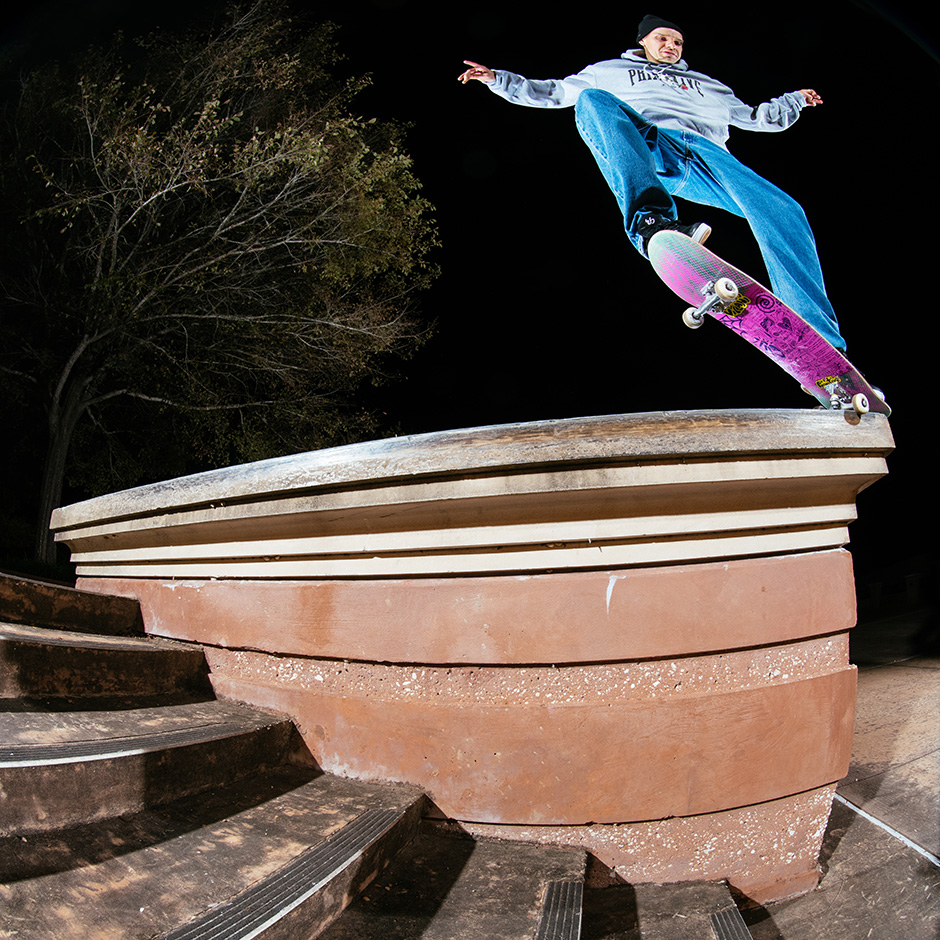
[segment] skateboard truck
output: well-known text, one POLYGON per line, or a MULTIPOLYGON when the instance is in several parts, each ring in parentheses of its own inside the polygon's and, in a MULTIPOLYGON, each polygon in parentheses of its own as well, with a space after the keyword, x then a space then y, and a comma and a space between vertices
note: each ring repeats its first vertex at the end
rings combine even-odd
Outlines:
POLYGON ((867 396, 863 393, 857 393, 849 398, 847 394, 843 392, 842 394, 834 393, 830 394, 830 406, 831 410, 843 410, 847 405, 859 415, 867 414, 870 409, 870 404, 867 396))
POLYGON ((690 307, 686 309, 682 316, 683 321, 688 328, 697 329, 703 325, 706 314, 717 309, 723 310, 737 299, 739 294, 738 287, 730 278, 722 277, 714 281, 708 280, 701 291, 704 297, 703 302, 697 307, 690 307))
POLYGON ((830 393, 830 409, 835 410, 842 410, 848 406, 859 415, 867 414, 870 409, 870 403, 868 397, 862 391, 851 395, 845 390, 837 378, 827 383, 821 381, 816 384, 825 391, 830 393))

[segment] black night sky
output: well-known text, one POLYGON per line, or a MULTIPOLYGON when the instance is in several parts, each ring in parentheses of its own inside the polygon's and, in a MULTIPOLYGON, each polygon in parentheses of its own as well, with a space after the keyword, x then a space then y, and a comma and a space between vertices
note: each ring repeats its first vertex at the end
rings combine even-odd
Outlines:
MULTIPOLYGON (((294 2, 297 11, 337 23, 350 74, 373 73, 374 86, 357 101, 360 113, 409 122, 408 146, 439 219, 441 277, 421 305, 438 330, 396 387, 383 390, 378 404, 399 433, 598 414, 714 408, 813 407, 799 387, 772 363, 715 323, 692 333, 679 320, 684 305, 660 282, 627 241, 616 204, 577 133, 572 112, 512 107, 476 83, 463 87, 456 80, 465 57, 536 78, 561 77, 635 46, 636 23, 647 12, 657 13, 684 26, 689 65, 722 80, 752 104, 801 87, 815 87, 826 101, 780 135, 732 131, 730 151, 803 203, 815 232, 826 280, 853 362, 887 393, 898 450, 889 460, 891 475, 861 496, 852 545, 861 571, 924 554, 935 515, 930 457, 936 427, 930 379, 936 372, 931 276, 938 214, 935 159, 928 155, 940 81, 935 11, 931 6, 838 0, 823 4, 602 3, 444 4, 415 0, 294 2)), ((7 20, 5 42, 27 41, 36 57, 52 57, 120 28, 134 33, 210 15, 217 3, 46 2, 7 20)), ((709 221, 715 229, 708 247, 765 281, 761 260, 744 221, 698 207, 684 215, 709 221)))

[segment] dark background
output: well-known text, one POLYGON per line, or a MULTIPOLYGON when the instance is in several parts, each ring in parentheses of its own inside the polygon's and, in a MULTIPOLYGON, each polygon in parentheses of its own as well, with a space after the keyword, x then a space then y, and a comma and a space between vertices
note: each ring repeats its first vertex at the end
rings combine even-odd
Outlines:
MULTIPOLYGON (((771 362, 713 322, 692 333, 679 320, 684 305, 660 282, 627 241, 617 206, 574 126, 573 111, 514 108, 478 83, 462 86, 456 80, 466 58, 535 78, 562 77, 635 46, 636 24, 645 13, 656 13, 683 26, 688 64, 725 82, 752 104, 797 88, 814 87, 825 100, 782 135, 732 131, 731 152, 803 203, 815 232, 826 280, 853 362, 887 393, 898 451, 889 459, 891 475, 859 498, 860 519, 851 529, 860 581, 875 576, 899 583, 912 571, 931 569, 932 548, 935 408, 930 396, 935 351, 931 273, 936 267, 936 162, 932 147, 940 72, 935 11, 931 6, 843 0, 799 8, 791 3, 446 4, 401 0, 338 3, 294 1, 297 14, 335 21, 349 74, 372 73, 374 85, 356 101, 360 114, 409 122, 408 147, 439 219, 441 276, 421 307, 437 324, 437 335, 405 369, 405 379, 375 395, 391 431, 404 434, 487 424, 626 412, 720 408, 813 407, 800 388, 771 362)), ((34 58, 54 57, 122 28, 131 33, 211 17, 218 3, 47 2, 6 19, 5 43, 25 43, 34 58)), ((707 220, 715 227, 708 247, 760 279, 766 279, 757 248, 744 221, 697 206, 682 217, 707 220)))

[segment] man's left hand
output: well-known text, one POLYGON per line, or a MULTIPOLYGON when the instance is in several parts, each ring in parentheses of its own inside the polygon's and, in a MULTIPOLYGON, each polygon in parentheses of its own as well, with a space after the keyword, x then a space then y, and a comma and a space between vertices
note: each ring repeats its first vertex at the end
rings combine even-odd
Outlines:
POLYGON ((808 106, 815 106, 823 103, 823 100, 819 94, 813 89, 801 89, 800 92, 803 96, 808 106))

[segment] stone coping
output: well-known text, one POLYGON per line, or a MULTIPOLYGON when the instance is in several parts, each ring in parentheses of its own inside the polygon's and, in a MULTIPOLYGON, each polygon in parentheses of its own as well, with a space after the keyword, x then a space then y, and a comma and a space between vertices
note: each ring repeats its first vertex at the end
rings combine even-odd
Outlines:
POLYGON ((353 444, 229 467, 113 493, 57 509, 53 514, 51 527, 60 533, 94 523, 174 512, 195 507, 302 495, 307 493, 417 479, 472 476, 549 467, 554 465, 581 466, 687 459, 725 454, 737 456, 774 454, 855 453, 886 455, 895 447, 888 422, 883 416, 813 410, 711 410, 644 413, 562 419, 444 431, 353 444))

